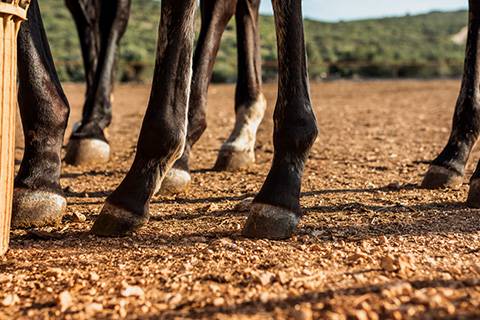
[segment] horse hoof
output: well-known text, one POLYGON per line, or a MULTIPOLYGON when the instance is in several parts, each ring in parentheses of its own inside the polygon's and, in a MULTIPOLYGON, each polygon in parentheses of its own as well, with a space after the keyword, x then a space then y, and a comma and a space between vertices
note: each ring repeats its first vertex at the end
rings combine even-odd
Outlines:
POLYGON ((255 155, 253 151, 244 151, 246 150, 239 151, 231 149, 227 147, 222 147, 218 155, 216 162, 214 166, 214 170, 219 171, 234 171, 242 169, 248 167, 254 163, 255 163, 255 155))
POLYGON ((244 236, 249 238, 279 240, 290 238, 294 232, 300 220, 297 214, 289 210, 272 205, 257 203, 253 203, 250 210, 250 214, 242 232, 244 236))
POLYGON ((467 206, 473 208, 480 208, 480 179, 474 179, 470 181, 470 185, 469 192, 466 203, 467 206))
POLYGON ((109 161, 110 155, 110 147, 108 143, 102 140, 98 139, 71 139, 68 144, 65 158, 65 162, 68 164, 77 166, 84 165, 101 163, 105 163, 109 161))
POLYGON ((120 237, 129 235, 143 226, 146 225, 149 219, 148 216, 139 216, 127 210, 114 205, 108 202, 106 202, 100 214, 92 227, 91 232, 97 236, 106 237, 120 237))
POLYGON ((14 188, 12 220, 12 228, 25 228, 34 227, 55 226, 59 225, 65 213, 67 203, 65 198, 63 196, 53 192, 47 191, 31 190, 23 188, 14 188))
POLYGON ((156 193, 165 194, 177 194, 185 192, 188 188, 191 182, 191 176, 187 171, 179 169, 173 168, 168 171, 161 184, 156 193))
POLYGON ((437 189, 450 187, 454 188, 460 186, 463 182, 463 176, 454 171, 448 169, 440 166, 432 165, 425 176, 421 185, 422 188, 431 189, 437 189))

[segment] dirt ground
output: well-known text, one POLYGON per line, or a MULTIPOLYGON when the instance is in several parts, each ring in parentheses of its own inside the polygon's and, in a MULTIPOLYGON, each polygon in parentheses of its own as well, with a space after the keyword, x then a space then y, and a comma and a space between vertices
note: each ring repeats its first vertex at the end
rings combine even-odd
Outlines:
MULTIPOLYGON (((117 86, 116 91, 113 124, 109 133, 114 157, 109 164, 81 168, 64 166, 62 182, 69 203, 67 215, 59 228, 36 231, 13 231, 10 251, 0 261, 0 318, 32 319, 37 318, 149 318, 284 319, 385 319, 480 318, 480 211, 468 209, 463 204, 468 191, 468 179, 480 157, 480 152, 474 152, 463 186, 457 190, 426 191, 417 187, 431 160, 440 151, 447 139, 459 81, 341 82, 312 84, 311 90, 321 134, 314 147, 305 172, 302 199, 305 216, 295 236, 289 241, 254 241, 242 238, 240 232, 247 213, 233 210, 237 203, 258 191, 268 171, 272 155, 272 116, 277 86, 265 86, 269 109, 260 129, 257 150, 257 164, 242 172, 228 173, 211 171, 218 150, 233 124, 233 85, 215 85, 210 89, 208 129, 196 147, 192 160, 193 182, 188 194, 154 197, 151 206, 152 218, 148 226, 129 238, 115 239, 96 238, 88 232, 106 197, 122 179, 130 165, 149 92, 148 86, 117 86)), ((71 125, 79 118, 83 95, 82 85, 65 85, 72 107, 71 125)))

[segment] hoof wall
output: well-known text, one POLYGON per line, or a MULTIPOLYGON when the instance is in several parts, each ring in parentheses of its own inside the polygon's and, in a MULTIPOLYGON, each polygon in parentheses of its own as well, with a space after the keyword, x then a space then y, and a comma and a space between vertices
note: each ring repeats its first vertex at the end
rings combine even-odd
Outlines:
POLYGON ((222 148, 219 153, 213 170, 222 171, 234 171, 242 169, 248 167, 255 162, 255 155, 253 151, 239 151, 233 150, 226 148, 222 148))
POLYGON ((92 233, 98 236, 107 237, 119 237, 128 235, 145 225, 149 221, 148 217, 142 217, 134 214, 122 208, 118 207, 106 202, 100 214, 96 220, 91 230, 92 233))
POLYGON ((27 189, 16 188, 14 191, 13 202, 12 224, 12 228, 27 228, 34 227, 55 226, 60 224, 61 220, 65 213, 67 203, 65 198, 62 196, 53 192, 43 191, 34 191, 27 189))
POLYGON ((468 197, 466 203, 468 207, 475 208, 480 208, 480 179, 475 179, 470 182, 470 187, 468 197))
POLYGON ((163 194, 177 194, 185 192, 188 188, 191 182, 191 176, 187 171, 173 168, 168 171, 168 172, 164 178, 160 187, 158 193, 163 194))
POLYGON ((292 211, 272 205, 257 203, 253 203, 250 210, 250 214, 242 232, 244 236, 249 238, 279 240, 290 238, 294 232, 300 220, 298 216, 292 211))
POLYGON ((98 139, 74 139, 69 141, 67 148, 67 152, 65 158, 65 162, 68 164, 77 166, 84 165, 101 163, 105 163, 109 161, 110 155, 110 147, 108 143, 102 140, 98 139))
POLYGON ((423 181, 421 185, 422 188, 431 189, 438 189, 451 187, 452 188, 459 187, 463 182, 463 176, 453 171, 440 166, 432 165, 425 176, 423 181))

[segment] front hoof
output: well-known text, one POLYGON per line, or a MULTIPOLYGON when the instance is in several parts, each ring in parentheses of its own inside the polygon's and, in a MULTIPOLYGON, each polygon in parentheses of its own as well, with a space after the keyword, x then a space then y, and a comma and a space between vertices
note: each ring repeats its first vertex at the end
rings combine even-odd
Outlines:
POLYGON ((423 181, 421 185, 422 188, 430 189, 451 188, 455 188, 460 186, 463 182, 463 176, 452 170, 436 165, 432 165, 425 176, 423 181))
POLYGON ((105 163, 109 161, 110 155, 110 147, 108 143, 102 140, 98 139, 71 139, 68 144, 65 158, 65 162, 68 164, 77 166, 84 165, 101 163, 105 163))
POLYGON ((240 151, 228 148, 223 148, 223 146, 218 155, 216 162, 214 166, 214 170, 219 171, 236 171, 250 166, 255 163, 255 153, 251 150, 248 151, 244 150, 240 151))
POLYGON ((475 179, 470 181, 470 185, 468 197, 466 203, 467 206, 473 208, 480 208, 480 179, 475 179))
POLYGON ((296 229, 300 219, 294 212, 283 208, 271 205, 259 203, 253 203, 250 210, 250 214, 242 232, 245 237, 252 238, 258 238, 276 240, 289 239, 296 229))
POLYGON ((159 189, 158 193, 163 194, 177 194, 185 192, 188 188, 191 182, 191 178, 190 174, 186 171, 181 169, 171 168, 167 173, 163 180, 159 189))
POLYGON ((137 215, 125 209, 116 206, 108 202, 106 202, 100 214, 96 220, 91 230, 92 233, 98 236, 107 237, 120 237, 129 235, 148 223, 149 218, 144 216, 137 215))
POLYGON ((56 193, 47 191, 31 190, 23 188, 14 188, 12 220, 12 228, 27 228, 34 227, 55 226, 59 225, 65 213, 67 203, 65 198, 63 196, 56 193))

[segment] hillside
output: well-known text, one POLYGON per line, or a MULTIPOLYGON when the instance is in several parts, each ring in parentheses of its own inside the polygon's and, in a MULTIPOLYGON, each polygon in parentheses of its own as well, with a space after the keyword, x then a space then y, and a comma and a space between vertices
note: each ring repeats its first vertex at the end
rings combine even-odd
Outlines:
MULTIPOLYGON (((463 63, 464 45, 459 34, 466 25, 467 13, 463 11, 443 13, 436 12, 424 15, 334 23, 326 23, 309 20, 305 22, 310 74, 313 78, 330 77, 349 77, 357 75, 364 77, 448 77, 460 75, 463 63)), ((159 12, 159 2, 151 0, 133 0, 132 15, 127 33, 122 41, 117 76, 121 81, 149 81, 152 72, 159 12)), ((79 81, 84 79, 79 46, 72 18, 64 6, 62 0, 41 0, 41 7, 45 23, 58 70, 62 80, 79 81)), ((225 33, 213 77, 216 82, 234 82, 236 70, 235 25, 232 21, 225 33)), ((261 20, 262 54, 264 61, 264 76, 266 80, 275 78, 276 70, 276 46, 272 17, 264 16, 261 20)))

